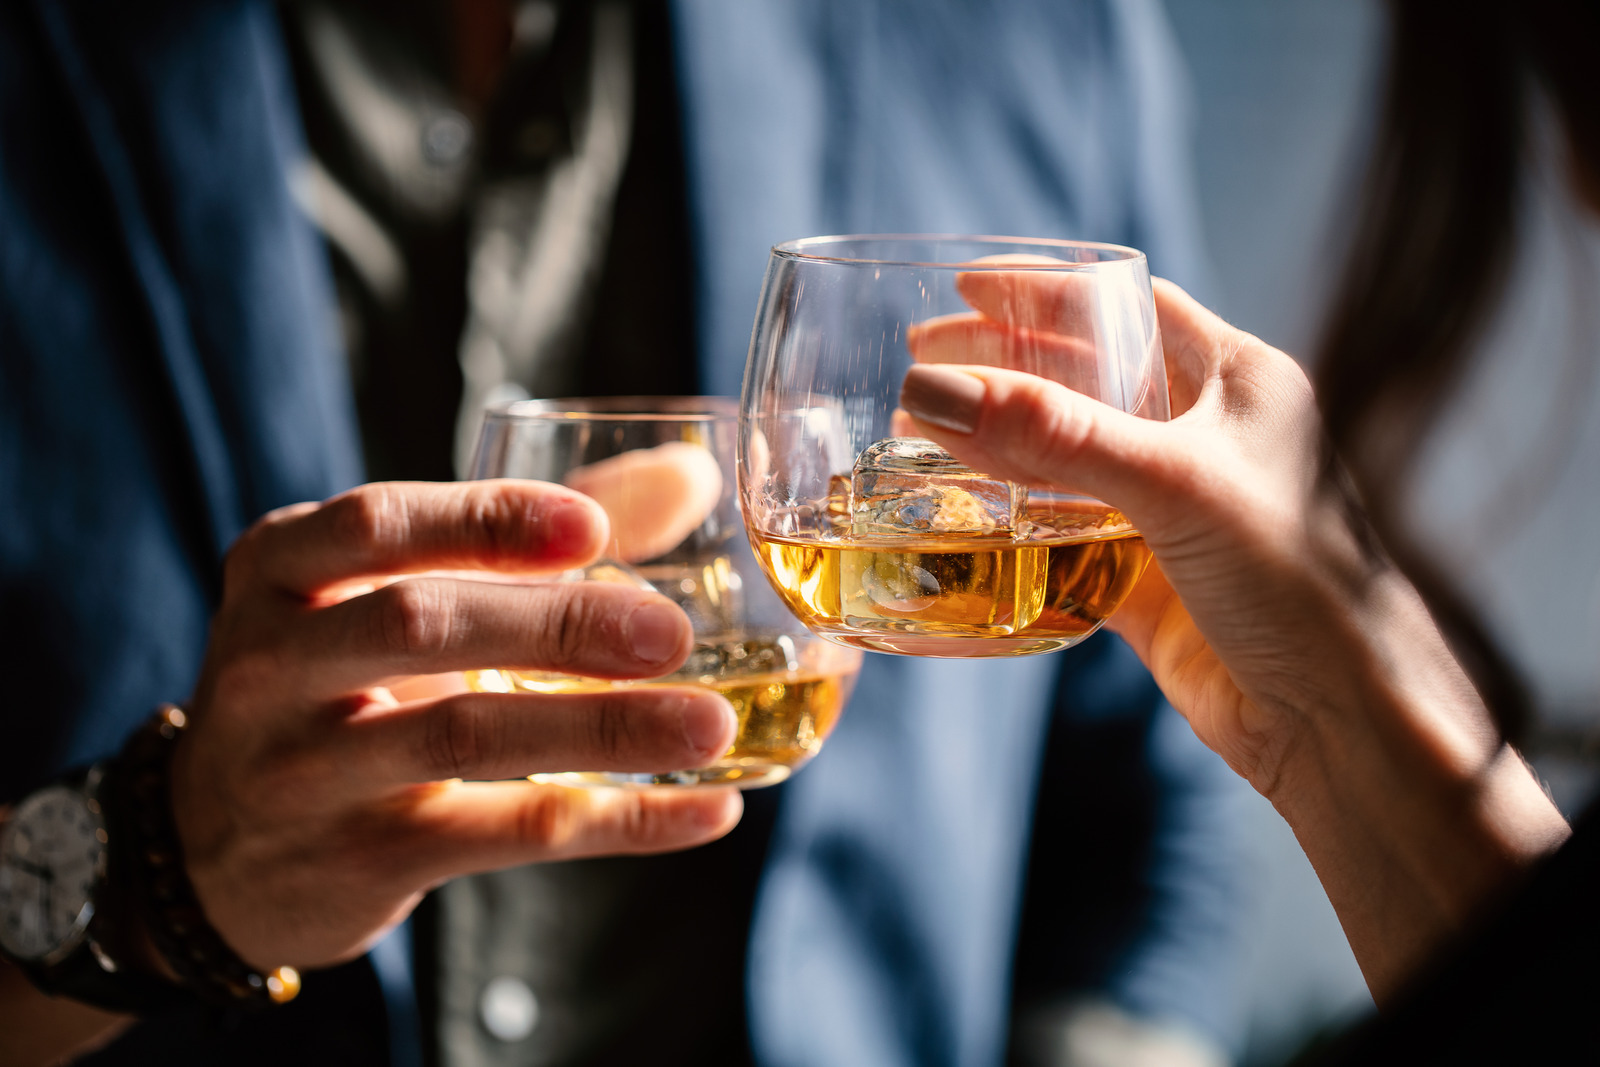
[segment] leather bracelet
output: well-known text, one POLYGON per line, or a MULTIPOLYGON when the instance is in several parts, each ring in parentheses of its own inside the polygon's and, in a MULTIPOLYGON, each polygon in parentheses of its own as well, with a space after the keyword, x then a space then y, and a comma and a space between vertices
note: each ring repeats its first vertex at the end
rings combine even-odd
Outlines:
POLYGON ((224 1007, 263 1008, 291 1001, 300 991, 300 975, 286 965, 264 973, 253 968, 232 950, 207 920, 186 871, 170 799, 170 765, 175 742, 187 724, 186 714, 175 705, 165 704, 130 739, 119 757, 118 780, 131 817, 134 900, 154 948, 186 987, 203 1000, 224 1007))

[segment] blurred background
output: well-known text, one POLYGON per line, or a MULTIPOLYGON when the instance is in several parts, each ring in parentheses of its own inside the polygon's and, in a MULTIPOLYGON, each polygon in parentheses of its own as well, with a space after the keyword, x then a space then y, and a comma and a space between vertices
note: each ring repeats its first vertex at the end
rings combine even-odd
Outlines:
MULTIPOLYGON (((1215 288, 1206 296, 1230 322, 1301 358, 1315 347, 1324 305, 1340 267, 1342 218, 1354 203, 1366 148, 1375 122, 1385 25, 1377 0, 1165 0, 1192 81, 1195 157, 1203 227, 1215 288)), ((1316 1034, 1372 1005, 1360 973, 1322 888, 1287 826, 1265 800, 1255 796, 1247 812, 1261 880, 1258 915, 1251 931, 1246 980, 1247 1042, 1242 1063, 1251 1066, 1281 1063, 1316 1034)))

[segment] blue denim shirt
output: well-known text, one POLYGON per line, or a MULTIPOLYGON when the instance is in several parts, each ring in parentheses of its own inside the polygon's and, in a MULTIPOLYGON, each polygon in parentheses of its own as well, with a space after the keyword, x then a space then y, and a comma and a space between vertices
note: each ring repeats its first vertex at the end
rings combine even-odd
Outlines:
MULTIPOLYGON (((352 412, 336 352, 323 256, 286 183, 300 131, 273 12, 266 4, 131 4, 40 0, 0 4, 0 630, 0 672, 9 680, 0 729, 0 802, 10 802, 65 769, 112 753, 161 700, 185 700, 198 671, 227 546, 254 516, 284 503, 325 497, 360 480, 352 412)), ((382 999, 366 962, 322 974, 285 1012, 243 1020, 179 1014, 139 1028, 88 1063, 381 1064, 387 1057, 382 999)))
POLYGON ((265 5, 132 5, 40 2, 0 8, 0 576, 7 639, 0 646, 11 691, 0 758, 0 799, 10 800, 69 766, 106 755, 162 700, 185 700, 198 668, 226 548, 254 517, 280 504, 325 497, 360 480, 352 412, 336 348, 322 252, 289 192, 287 163, 298 154, 298 125, 272 13, 265 5))

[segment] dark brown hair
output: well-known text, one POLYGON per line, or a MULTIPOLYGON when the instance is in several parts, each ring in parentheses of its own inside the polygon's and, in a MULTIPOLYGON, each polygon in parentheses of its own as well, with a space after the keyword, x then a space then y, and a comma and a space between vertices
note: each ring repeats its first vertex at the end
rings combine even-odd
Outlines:
POLYGON ((1383 112, 1345 269, 1333 303, 1318 366, 1318 390, 1333 451, 1349 465, 1379 539, 1420 590, 1508 735, 1515 736, 1529 715, 1525 688, 1463 598, 1405 533, 1396 510, 1396 481, 1463 373, 1471 342, 1500 298, 1516 250, 1517 197, 1535 91, 1549 99, 1566 134, 1575 186, 1590 205, 1600 209, 1600 81, 1592 55, 1600 34, 1600 3, 1595 0, 1389 0, 1392 32, 1383 112))

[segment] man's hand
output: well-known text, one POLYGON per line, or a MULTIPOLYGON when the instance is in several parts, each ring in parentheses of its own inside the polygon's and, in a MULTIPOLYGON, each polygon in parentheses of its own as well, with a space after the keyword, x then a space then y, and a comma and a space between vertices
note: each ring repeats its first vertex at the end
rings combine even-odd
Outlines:
POLYGON ((190 876, 210 921, 233 948, 257 967, 314 967, 354 957, 408 913, 426 889, 455 875, 536 861, 678 849, 709 841, 731 829, 742 808, 737 792, 592 792, 531 784, 520 778, 544 770, 659 771, 706 764, 730 745, 736 722, 727 701, 709 691, 667 688, 574 695, 468 694, 402 701, 385 687, 413 676, 495 667, 554 670, 615 679, 659 676, 678 667, 692 646, 690 623, 666 598, 615 584, 473 582, 463 571, 529 574, 579 567, 595 558, 608 541, 607 517, 596 504, 571 489, 534 482, 366 485, 320 504, 297 505, 271 513, 242 537, 228 558, 223 601, 172 770, 172 799, 190 876), (433 570, 455 574, 388 579, 433 570))

